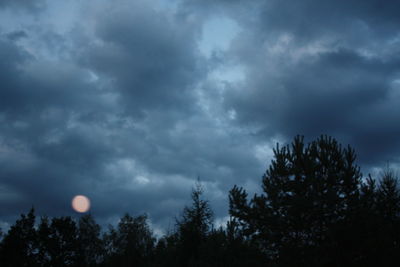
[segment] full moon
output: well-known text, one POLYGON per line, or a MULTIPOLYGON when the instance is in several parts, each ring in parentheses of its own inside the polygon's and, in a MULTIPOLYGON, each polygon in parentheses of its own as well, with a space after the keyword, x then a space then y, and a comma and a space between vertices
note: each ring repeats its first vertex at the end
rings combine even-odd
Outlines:
POLYGON ((84 213, 88 211, 90 208, 90 201, 86 196, 80 195, 78 195, 74 197, 72 201, 72 208, 76 211, 80 213, 84 213))

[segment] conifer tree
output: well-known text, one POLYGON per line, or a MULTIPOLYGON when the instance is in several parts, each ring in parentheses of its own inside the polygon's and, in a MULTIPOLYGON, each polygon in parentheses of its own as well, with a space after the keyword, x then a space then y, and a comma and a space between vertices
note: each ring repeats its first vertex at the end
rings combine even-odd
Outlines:
POLYGON ((377 190, 377 203, 376 207, 379 220, 379 230, 376 237, 377 255, 380 262, 388 266, 397 260, 400 252, 400 191, 398 181, 398 179, 393 170, 387 167, 383 173, 377 190))
POLYGON ((353 213, 358 204, 361 175, 359 168, 355 163, 355 151, 349 147, 343 148, 332 137, 323 136, 305 146, 303 137, 297 135, 291 145, 282 147, 278 145, 274 151, 274 157, 269 168, 264 175, 262 181, 263 193, 255 196, 248 202, 246 190, 235 186, 230 193, 230 214, 238 220, 247 235, 251 237, 269 258, 271 262, 283 266, 322 266, 334 263, 329 260, 334 260, 331 254, 336 243, 335 238, 344 234, 347 230, 341 227, 348 224, 348 214, 353 213))
POLYGON ((202 199, 203 189, 199 181, 197 182, 195 187, 192 191, 191 197, 192 199, 192 205, 184 208, 181 220, 177 221, 179 241, 181 249, 180 248, 181 256, 181 262, 182 266, 189 266, 195 262, 197 262, 199 258, 200 247, 206 239, 209 232, 212 228, 213 218, 213 213, 207 200, 202 199))

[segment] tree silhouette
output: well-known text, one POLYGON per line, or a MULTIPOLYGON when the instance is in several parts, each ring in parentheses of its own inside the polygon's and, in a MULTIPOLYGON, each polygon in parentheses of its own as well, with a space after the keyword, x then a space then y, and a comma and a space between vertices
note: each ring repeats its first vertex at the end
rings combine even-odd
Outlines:
POLYGON ((48 267, 48 266, 52 266, 51 245, 51 244, 55 242, 51 239, 52 232, 48 217, 42 217, 39 226, 37 230, 38 246, 38 260, 39 266, 48 267))
POLYGON ((390 264, 397 260, 400 252, 400 191, 398 185, 398 179, 392 170, 387 168, 382 175, 376 195, 377 201, 376 207, 378 216, 379 226, 375 245, 378 247, 378 259, 384 264, 390 264))
POLYGON ((90 267, 95 266, 103 261, 104 253, 103 242, 101 238, 101 227, 97 224, 92 216, 90 214, 82 216, 79 220, 78 225, 78 238, 79 248, 78 255, 79 261, 81 266, 86 266, 90 267))
POLYGON ((78 254, 79 247, 78 236, 78 230, 75 222, 71 217, 67 216, 68 217, 53 218, 51 222, 50 229, 50 233, 48 243, 48 253, 50 257, 50 266, 77 266, 80 264, 78 254))
POLYGON ((180 256, 181 254, 179 250, 180 249, 179 242, 178 233, 168 233, 159 239, 155 248, 153 261, 153 266, 157 266, 172 267, 180 266, 180 256))
POLYGON ((227 253, 226 258, 225 266, 266 266, 266 258, 258 247, 254 245, 251 239, 247 237, 243 229, 235 218, 231 217, 227 222, 225 231, 226 235, 225 240, 227 253))
POLYGON ((359 167, 355 165, 355 151, 349 147, 343 149, 332 137, 322 136, 306 146, 302 137, 297 135, 291 145, 280 148, 278 144, 274 152, 274 157, 262 180, 263 194, 254 196, 248 203, 246 190, 235 186, 230 193, 230 214, 237 219, 247 235, 251 237, 269 258, 271 262, 283 266, 322 266, 336 264, 339 259, 331 254, 338 252, 336 237, 342 235, 348 230, 342 227, 348 224, 349 214, 353 213, 358 204, 361 175, 359 167))
POLYGON ((22 214, 20 219, 16 221, 14 225, 10 229, 2 241, 1 246, 1 253, 0 257, 1 266, 7 267, 10 266, 18 267, 21 266, 37 266, 37 253, 36 232, 34 226, 36 217, 34 213, 34 208, 32 208, 27 215, 22 214))
POLYGON ((177 220, 178 232, 178 237, 181 255, 181 266, 193 266, 199 259, 200 248, 207 238, 210 230, 212 229, 213 223, 213 213, 207 200, 202 199, 203 189, 199 181, 198 181, 192 191, 191 197, 192 201, 191 206, 186 206, 183 211, 182 218, 177 220))
POLYGON ((118 224, 117 230, 110 226, 109 232, 106 234, 105 238, 107 253, 107 258, 106 263, 110 266, 148 266, 151 256, 152 256, 155 240, 148 224, 146 215, 142 215, 137 217, 133 217, 128 214, 124 215, 118 224))

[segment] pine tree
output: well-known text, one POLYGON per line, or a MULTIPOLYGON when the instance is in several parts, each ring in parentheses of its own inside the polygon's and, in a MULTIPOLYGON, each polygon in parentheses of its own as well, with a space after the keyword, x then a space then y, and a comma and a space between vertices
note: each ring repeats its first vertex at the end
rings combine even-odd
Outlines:
POLYGON ((400 252, 400 191, 398 181, 398 179, 393 170, 387 167, 383 173, 377 190, 377 213, 379 217, 379 230, 375 239, 377 241, 375 245, 378 247, 377 257, 381 263, 388 266, 397 260, 400 252))
POLYGON ((336 260, 332 255, 335 251, 336 237, 344 234, 348 230, 341 227, 348 223, 349 214, 353 213, 358 204, 361 175, 359 167, 355 165, 355 151, 349 147, 343 148, 331 137, 323 136, 307 145, 304 144, 303 136, 296 136, 292 144, 274 149, 274 157, 269 168, 264 175, 262 181, 263 193, 255 196, 248 202, 246 190, 235 186, 230 193, 230 214, 237 219, 247 236, 251 237, 269 258, 271 262, 283 266, 321 266, 334 264, 336 260))
POLYGON ((179 242, 180 264, 182 266, 196 266, 193 264, 198 264, 200 256, 200 249, 206 240, 210 231, 213 226, 213 213, 208 201, 202 199, 203 189, 199 181, 197 182, 195 187, 192 191, 191 197, 192 199, 192 206, 186 206, 183 211, 182 218, 177 221, 178 231, 177 233, 179 242))

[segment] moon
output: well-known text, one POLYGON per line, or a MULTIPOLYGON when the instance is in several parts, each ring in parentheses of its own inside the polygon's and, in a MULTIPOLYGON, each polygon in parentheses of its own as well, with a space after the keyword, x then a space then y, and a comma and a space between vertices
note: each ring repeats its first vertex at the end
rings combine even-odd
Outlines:
POLYGON ((90 208, 90 201, 86 196, 82 195, 76 195, 72 200, 72 208, 76 211, 80 213, 84 213, 88 211, 90 208))

